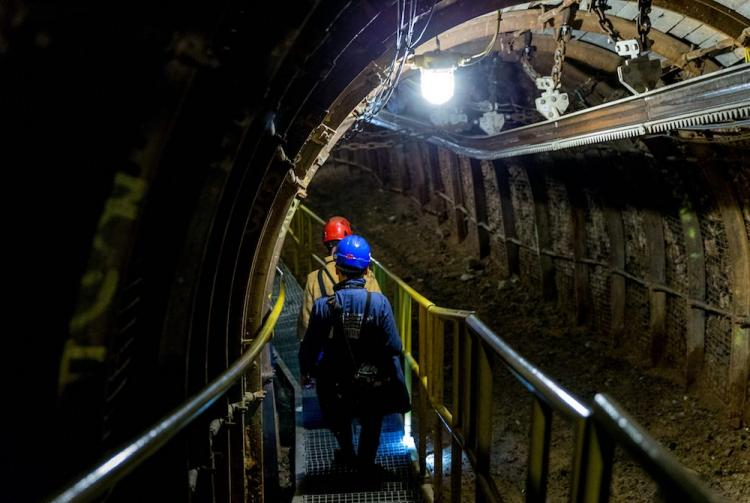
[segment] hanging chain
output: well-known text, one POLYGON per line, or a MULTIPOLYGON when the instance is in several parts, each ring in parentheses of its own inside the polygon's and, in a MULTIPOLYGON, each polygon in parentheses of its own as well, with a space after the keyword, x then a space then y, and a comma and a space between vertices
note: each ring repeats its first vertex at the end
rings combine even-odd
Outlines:
POLYGON ((554 64, 551 72, 551 76, 553 81, 553 89, 557 89, 561 80, 562 70, 565 57, 567 39, 570 37, 571 28, 570 25, 566 24, 560 27, 558 34, 557 43, 554 55, 554 64))
POLYGON ((651 27, 651 21, 649 17, 651 10, 652 0, 638 0, 638 4, 639 12, 637 18, 637 30, 639 35, 639 39, 641 47, 641 51, 648 51, 650 44, 648 37, 651 27))
POLYGON ((614 27, 612 22, 606 15, 606 11, 610 8, 608 5, 608 0, 594 0, 593 5, 593 9, 598 18, 599 24, 603 31, 607 33, 612 43, 615 43, 620 40, 620 34, 614 27))

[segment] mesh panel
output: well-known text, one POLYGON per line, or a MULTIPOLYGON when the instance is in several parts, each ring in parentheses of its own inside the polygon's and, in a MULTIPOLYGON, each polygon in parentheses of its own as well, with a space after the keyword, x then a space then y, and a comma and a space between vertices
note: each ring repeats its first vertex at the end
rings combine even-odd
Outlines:
MULTIPOLYGON (((600 262, 609 262, 611 244, 609 238, 602 204, 598 195, 590 190, 585 190, 585 232, 586 238, 585 257, 600 262)), ((611 327, 610 279, 607 268, 599 266, 592 266, 589 271, 593 308, 592 319, 593 327, 599 335, 609 335, 611 327)))
POLYGON ((591 291, 593 302, 593 313, 592 317, 593 327, 599 335, 608 336, 611 329, 611 314, 610 291, 610 276, 607 268, 596 266, 590 270, 590 279, 591 291))
MULTIPOLYGON (((527 176, 524 168, 509 166, 509 172, 511 200, 514 208, 517 238, 526 246, 534 249, 538 248, 535 224, 534 202, 527 176)), ((525 247, 521 247, 519 255, 521 278, 530 284, 541 285, 541 265, 537 253, 525 247)))
POLYGON ((380 502, 409 503, 418 501, 413 492, 401 489, 393 490, 362 492, 338 494, 331 494, 309 495, 304 496, 303 501, 306 503, 369 503, 380 502))
POLYGON ((626 286, 625 327, 625 340, 627 345, 634 350, 646 355, 650 353, 650 337, 649 324, 650 320, 649 305, 649 292, 645 287, 632 281, 627 281, 626 286))
POLYGON ((560 259, 555 259, 554 263, 556 278, 556 283, 559 302, 562 307, 573 312, 576 306, 575 297, 575 264, 571 261, 560 259))
MULTIPOLYGON (((683 293, 688 291, 687 255, 683 239, 682 226, 678 218, 672 215, 664 215, 664 231, 666 266, 665 272, 666 284, 673 289, 683 293)), ((686 348, 685 338, 686 334, 686 307, 684 299, 667 295, 666 330, 667 340, 665 356, 667 361, 675 365, 680 365, 684 359, 686 348)))
POLYGON ((571 209, 566 188, 559 180, 550 177, 546 177, 546 188, 548 199, 550 228, 552 244, 551 244, 552 250, 559 254, 569 256, 573 256, 573 232, 571 214, 571 209))
POLYGON ((586 190, 584 192, 586 204, 585 213, 586 237, 586 257, 598 261, 608 261, 610 253, 610 243, 602 204, 598 195, 592 191, 586 190))
POLYGON ((511 198, 516 218, 516 230, 519 241, 532 248, 537 248, 538 246, 535 228, 535 213, 533 197, 525 170, 519 167, 510 166, 509 171, 511 198))
POLYGON ((665 355, 666 361, 676 366, 682 366, 686 352, 686 311, 687 307, 684 299, 672 296, 667 296, 667 310, 666 325, 667 341, 665 355))
POLYGON ((519 267, 522 281, 537 288, 541 285, 541 274, 540 263, 538 255, 535 251, 530 250, 526 248, 520 248, 519 253, 519 267))
POLYGON ((631 206, 627 206, 622 213, 624 234, 625 238, 625 267, 626 271, 640 278, 645 278, 648 270, 647 257, 648 251, 646 237, 644 229, 642 212, 631 206))
MULTIPOLYGON (((298 318, 303 300, 304 292, 286 265, 280 261, 279 266, 285 275, 286 283, 286 299, 279 318, 274 330, 273 346, 296 378, 300 378, 298 353, 299 349, 298 328, 298 318)), ((280 278, 277 274, 274 280, 273 300, 278 296, 280 278)))
POLYGON ((467 220, 467 234, 465 242, 472 250, 475 255, 479 257, 479 240, 477 234, 477 229, 473 221, 476 221, 476 207, 470 161, 467 157, 459 157, 459 181, 462 187, 463 201, 463 205, 469 214, 465 217, 467 220))
MULTIPOLYGON (((709 200, 707 195, 703 194, 703 210, 700 215, 700 223, 701 231, 704 242, 704 249, 706 273, 706 302, 728 310, 732 301, 728 274, 729 266, 728 262, 726 237, 719 213, 714 202, 709 200)), ((726 384, 729 368, 731 336, 731 326, 728 320, 721 316, 708 315, 706 321, 705 344, 705 367, 708 380, 722 399, 726 400, 726 384)))
POLYGON ((731 321, 726 317, 707 313, 706 326, 705 349, 705 364, 708 379, 715 392, 725 400, 727 396, 727 386, 730 356, 730 351, 731 321))
POLYGON ((505 235, 503 226, 500 193, 497 182, 493 164, 484 160, 481 164, 484 183, 486 205, 487 207, 487 223, 493 230, 490 239, 490 255, 496 259, 502 275, 506 275, 510 272, 507 269, 507 252, 505 244, 498 238, 505 235))

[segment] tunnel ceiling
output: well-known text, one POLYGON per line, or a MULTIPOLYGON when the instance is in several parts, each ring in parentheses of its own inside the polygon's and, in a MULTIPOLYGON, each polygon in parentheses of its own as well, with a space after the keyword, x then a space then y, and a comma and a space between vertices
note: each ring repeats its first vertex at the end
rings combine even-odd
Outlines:
MULTIPOLYGON (((583 0, 574 12, 569 7, 576 2, 532 2, 503 7, 498 13, 491 8, 508 2, 482 2, 483 14, 444 31, 424 42, 416 49, 416 55, 438 50, 476 55, 491 44, 489 55, 477 64, 456 70, 456 95, 446 105, 435 107, 421 98, 418 73, 412 66, 405 69, 391 98, 372 123, 378 126, 421 137, 463 153, 483 157, 496 157, 499 151, 496 145, 472 143, 464 138, 495 136, 525 125, 540 123, 546 119, 535 109, 535 99, 541 95, 535 84, 535 78, 551 74, 559 29, 565 23, 573 28, 565 47, 560 90, 566 94, 570 104, 564 115, 630 97, 634 94, 618 80, 618 67, 626 68, 625 59, 617 54, 613 40, 605 31, 589 0, 583 0), (492 37, 497 29, 498 35, 492 44, 492 37)), ((659 61, 660 76, 655 88, 659 89, 742 64, 750 41, 750 1, 654 1, 649 15, 651 26, 648 36, 651 42, 648 58, 659 61)), ((621 39, 637 38, 638 2, 610 0, 605 15, 621 39)), ((717 122, 733 121, 734 132, 746 135, 748 130, 738 119, 744 119, 747 109, 722 118, 717 122)), ((376 137, 364 135, 359 142, 371 142, 376 137)), ((440 2, 436 11, 449 6, 452 2, 440 2)), ((710 123, 704 118, 689 126, 710 123)), ((375 62, 380 66, 387 65, 384 57, 375 62)), ((717 80, 715 85, 727 87, 728 83, 717 80)))

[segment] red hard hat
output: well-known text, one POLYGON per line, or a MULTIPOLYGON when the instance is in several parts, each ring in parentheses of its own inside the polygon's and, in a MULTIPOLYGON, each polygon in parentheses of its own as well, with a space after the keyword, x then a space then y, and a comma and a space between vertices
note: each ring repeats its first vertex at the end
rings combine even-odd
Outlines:
POLYGON ((352 234, 351 226, 349 221, 345 217, 335 216, 330 218, 329 218, 324 227, 323 232, 323 242, 336 241, 340 240, 347 236, 352 234))

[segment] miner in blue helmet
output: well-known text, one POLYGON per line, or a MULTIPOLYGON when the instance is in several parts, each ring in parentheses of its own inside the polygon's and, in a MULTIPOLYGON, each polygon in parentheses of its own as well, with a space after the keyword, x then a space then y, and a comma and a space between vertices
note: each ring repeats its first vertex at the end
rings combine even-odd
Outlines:
POLYGON ((391 307, 384 294, 366 291, 364 275, 371 261, 369 244, 362 236, 350 235, 339 241, 335 257, 338 280, 332 296, 316 299, 311 313, 310 322, 300 347, 299 360, 304 385, 315 377, 320 406, 324 421, 333 432, 339 444, 334 457, 337 462, 357 465, 360 470, 369 471, 379 468, 374 463, 379 442, 383 416, 392 413, 405 413, 411 408, 400 361, 402 348, 391 307), (352 436, 352 422, 355 417, 359 419, 361 429, 358 452, 354 451, 352 436))

